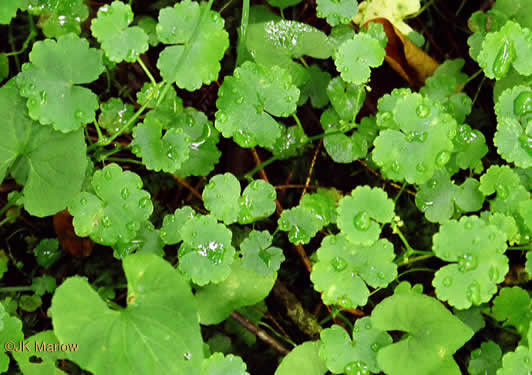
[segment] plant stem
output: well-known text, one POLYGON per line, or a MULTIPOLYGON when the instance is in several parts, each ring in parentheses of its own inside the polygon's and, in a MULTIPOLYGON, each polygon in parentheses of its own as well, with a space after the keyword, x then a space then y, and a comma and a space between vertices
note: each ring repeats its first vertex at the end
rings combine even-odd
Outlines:
POLYGON ((247 29, 249 20, 250 0, 243 0, 243 4, 241 21, 240 30, 240 37, 243 42, 245 42, 247 35, 247 29))
POLYGON ((274 349, 283 355, 287 355, 290 351, 287 349, 280 343, 275 339, 269 335, 263 330, 259 327, 252 323, 245 317, 236 311, 231 312, 231 317, 239 323, 245 328, 257 336, 259 339, 268 344, 274 349))
POLYGON ((303 133, 304 135, 305 133, 304 129, 296 113, 295 112, 292 116, 293 118, 296 122, 296 123, 303 133))
POLYGON ((145 164, 137 160, 128 158, 107 157, 106 156, 105 160, 110 161, 118 162, 135 164, 139 165, 143 165, 145 164))
POLYGON ((404 182, 399 191, 396 195, 394 199, 394 205, 395 205, 397 201, 406 187, 406 184, 408 183, 404 182))
POLYGON ((9 293, 20 292, 33 291, 33 287, 31 286, 21 286, 17 287, 0 287, 0 293, 9 293))
POLYGON ((394 223, 391 226, 395 234, 396 233, 397 234, 405 246, 407 250, 407 254, 415 253, 414 252, 414 250, 409 244, 405 237, 400 230, 398 226, 394 223))
POLYGON ((150 80, 153 85, 156 86, 157 86, 157 82, 155 80, 153 76, 140 57, 139 55, 136 60, 150 80))
POLYGON ((29 44, 37 35, 37 31, 33 20, 33 16, 32 15, 28 15, 28 19, 30 27, 30 32, 23 44, 23 45, 20 50, 4 54, 7 56, 16 56, 22 53, 28 48, 29 44))
POLYGON ((415 262, 420 261, 434 257, 434 255, 424 255, 420 256, 407 259, 404 261, 398 264, 397 263, 397 267, 401 267, 415 262))

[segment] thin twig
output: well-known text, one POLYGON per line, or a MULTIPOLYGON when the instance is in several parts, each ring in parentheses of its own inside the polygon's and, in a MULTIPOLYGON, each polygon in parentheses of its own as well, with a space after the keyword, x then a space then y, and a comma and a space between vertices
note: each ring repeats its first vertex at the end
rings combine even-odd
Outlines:
POLYGON ((249 320, 239 313, 235 311, 231 312, 231 317, 237 321, 241 325, 252 333, 256 335, 259 339, 268 344, 274 349, 283 355, 287 355, 290 351, 286 348, 274 338, 257 326, 249 321, 249 320))
POLYGON ((180 177, 173 175, 171 176, 179 183, 189 190, 194 196, 200 200, 202 200, 202 195, 192 186, 184 179, 180 177))
MULTIPOLYGON (((380 179, 391 186, 399 190, 400 190, 404 187, 403 186, 393 182, 387 180, 381 175, 373 169, 364 161, 360 159, 357 161, 361 164, 373 174, 380 179)), ((407 193, 415 197, 417 193, 413 191, 408 189, 404 189, 407 193)))
POLYGON ((305 188, 304 188, 300 198, 300 203, 303 198, 305 194, 310 183, 311 178, 318 154, 323 142, 323 139, 321 139, 316 148, 311 164, 305 184, 305 188))

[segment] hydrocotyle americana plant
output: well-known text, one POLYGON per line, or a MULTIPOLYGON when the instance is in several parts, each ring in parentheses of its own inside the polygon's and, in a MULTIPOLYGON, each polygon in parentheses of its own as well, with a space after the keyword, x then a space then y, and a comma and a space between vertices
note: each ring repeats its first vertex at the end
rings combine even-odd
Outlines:
POLYGON ((0 372, 30 374, 277 374, 382 374, 393 375, 524 374, 532 371, 532 303, 529 283, 532 265, 532 8, 526 0, 497 0, 489 10, 464 1, 455 8, 443 1, 351 0, 270 0, 259 2, 140 1, 86 2, 82 0, 5 0, 0 5, 0 111, 0 238, 0 337, 6 351, 0 355, 0 372), (36 348, 45 342, 58 350, 24 352, 9 346, 20 341, 36 348), (441 38, 439 27, 451 25, 453 38, 441 38))

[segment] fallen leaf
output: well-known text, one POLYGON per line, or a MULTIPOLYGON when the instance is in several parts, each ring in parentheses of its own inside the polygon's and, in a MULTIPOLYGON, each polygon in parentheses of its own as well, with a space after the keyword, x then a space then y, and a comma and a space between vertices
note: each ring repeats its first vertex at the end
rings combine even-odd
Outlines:
POLYGON ((79 257, 88 257, 92 252, 93 242, 88 238, 82 238, 77 236, 72 225, 72 217, 67 210, 64 210, 54 215, 53 220, 54 229, 56 233, 62 248, 72 255, 79 257))

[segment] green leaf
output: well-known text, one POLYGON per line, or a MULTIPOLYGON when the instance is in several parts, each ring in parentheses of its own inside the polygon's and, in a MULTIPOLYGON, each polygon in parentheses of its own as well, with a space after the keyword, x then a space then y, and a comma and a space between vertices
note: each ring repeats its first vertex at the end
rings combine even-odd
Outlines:
POLYGON ((334 57, 335 64, 338 70, 341 74, 342 79, 348 82, 358 84, 364 84, 370 79, 370 67, 378 67, 383 63, 385 55, 385 51, 378 40, 365 33, 359 33, 352 39, 347 41, 340 45, 334 57))
POLYGON ((225 356, 221 353, 215 353, 208 358, 204 360, 202 364, 201 375, 250 375, 246 370, 246 365, 239 356, 235 356, 231 354, 225 356))
POLYGON ((160 231, 160 236, 163 242, 170 245, 176 244, 182 241, 181 230, 183 226, 187 221, 195 216, 195 211, 189 206, 185 206, 175 210, 174 214, 169 214, 164 217, 163 224, 160 231))
POLYGON ((156 31, 160 41, 166 44, 174 44, 162 50, 157 65, 165 81, 176 82, 178 87, 191 91, 198 89, 203 84, 207 84, 216 80, 221 67, 219 62, 222 58, 229 45, 228 33, 224 29, 224 19, 216 12, 208 9, 206 2, 201 4, 188 0, 184 0, 173 7, 167 7, 160 10, 156 31))
POLYGON ((266 275, 258 273, 252 268, 249 267, 249 263, 237 258, 231 266, 231 271, 228 277, 220 283, 216 284, 211 284, 198 288, 195 295, 201 324, 209 325, 213 324, 217 324, 228 318, 231 312, 244 306, 251 306, 263 300, 270 292, 274 284, 277 277, 277 273, 271 272, 266 275))
POLYGON ((162 170, 169 173, 175 173, 189 157, 192 142, 189 136, 184 132, 182 128, 172 128, 165 131, 163 136, 163 127, 161 123, 154 118, 154 116, 150 116, 145 118, 144 122, 140 124, 133 129, 133 142, 131 143, 133 152, 142 159, 147 168, 151 170, 158 171, 162 170))
POLYGON ((532 320, 532 301, 527 291, 519 287, 506 287, 501 289, 498 296, 494 299, 492 311, 494 317, 499 321, 503 321, 505 326, 514 326, 523 339, 525 338, 532 320))
POLYGON ((274 375, 292 375, 296 373, 310 375, 325 375, 327 371, 324 361, 319 356, 319 341, 308 341, 297 346, 287 355, 283 358, 274 375))
POLYGON ((322 70, 316 65, 311 65, 307 70, 310 77, 300 88, 301 93, 298 104, 299 106, 303 105, 309 97, 313 108, 323 108, 328 104, 329 100, 328 96, 326 94, 327 87, 331 79, 331 75, 327 72, 322 70))
POLYGON ((23 69, 16 78, 22 96, 28 98, 27 105, 30 117, 46 125, 52 125, 54 129, 64 132, 69 132, 78 129, 84 125, 94 121, 98 102, 97 97, 91 90, 78 85, 89 83, 97 79, 104 70, 102 59, 102 52, 89 47, 88 41, 72 34, 68 34, 58 38, 57 42, 51 39, 35 42, 30 55, 30 62, 24 64, 23 69))
POLYGON ((369 291, 365 283, 375 288, 386 286, 397 277, 397 266, 392 262, 395 257, 392 244, 384 239, 379 240, 368 246, 360 245, 354 246, 344 234, 326 236, 317 252, 318 261, 312 269, 311 278, 316 290, 322 292, 322 298, 325 304, 336 304, 346 308, 353 308, 366 305, 369 295, 369 291))
POLYGON ((195 216, 186 221, 180 231, 183 241, 178 253, 179 259, 179 270, 186 274, 195 283, 201 286, 205 285, 210 282, 215 283, 221 282, 227 278, 231 270, 230 267, 236 250, 231 246, 232 232, 223 225, 217 222, 214 216, 195 216))
POLYGON ((11 172, 19 184, 24 184, 24 207, 32 215, 42 217, 54 214, 64 209, 69 201, 80 191, 82 183, 85 177, 85 171, 87 164, 86 147, 82 130, 65 134, 55 131, 49 127, 42 126, 32 121, 28 116, 24 100, 19 96, 13 80, 0 88, 0 109, 4 114, 3 120, 0 124, 0 132, 2 136, 0 140, 0 183, 12 166, 11 172))
POLYGON ((179 273, 161 258, 150 254, 135 254, 124 259, 123 265, 128 285, 127 309, 111 310, 85 279, 78 277, 69 278, 58 288, 52 300, 51 314, 55 334, 61 343, 79 343, 80 347, 91 347, 91 351, 81 350, 69 353, 71 359, 81 367, 94 373, 144 373, 153 371, 166 374, 198 374, 203 358, 203 345, 198 322, 197 313, 190 288, 179 273))
POLYGON ((105 245, 113 245, 119 242, 130 242, 135 238, 141 226, 150 216, 153 210, 153 205, 148 192, 142 190, 142 180, 138 175, 130 171, 123 171, 121 167, 113 163, 94 173, 90 184, 95 193, 85 192, 80 193, 69 205, 68 210, 74 216, 73 223, 76 234, 81 237, 90 236, 93 241, 105 245))
POLYGON ((448 168, 454 165, 461 169, 474 169, 482 165, 481 160, 488 152, 488 148, 483 133, 476 129, 472 129, 468 124, 463 124, 458 126, 457 131, 457 135, 453 138, 454 151, 448 166, 448 168))
POLYGON ((39 375, 43 374, 66 375, 67 373, 61 370, 55 363, 59 364, 59 359, 68 359, 68 352, 80 350, 79 344, 75 343, 70 344, 72 349, 67 351, 55 350, 41 350, 42 347, 46 348, 51 344, 53 348, 57 345, 61 345, 51 330, 47 330, 38 333, 30 337, 24 339, 31 351, 22 351, 12 352, 12 355, 24 375, 39 375), (34 361, 36 357, 41 361, 34 361))
POLYGON ((279 8, 284 9, 298 4, 303 0, 267 0, 267 1, 270 6, 279 8))
POLYGON ((32 289, 38 296, 42 296, 47 293, 52 293, 56 288, 56 278, 46 275, 42 276, 33 278, 32 283, 32 289))
POLYGON ((239 201, 241 190, 240 182, 238 180, 233 174, 229 173, 224 173, 226 174, 213 176, 205 187, 202 194, 203 201, 206 209, 210 211, 213 216, 227 224, 231 224, 237 221, 239 213, 239 201))
POLYGON ((281 264, 285 259, 283 252, 280 248, 274 247, 271 246, 273 238, 268 231, 258 231, 252 230, 247 238, 242 241, 240 248, 243 254, 243 262, 246 267, 260 275, 267 276, 278 271, 281 264))
POLYGON ((322 18, 326 18, 328 24, 332 26, 336 26, 339 24, 348 24, 351 22, 351 18, 355 16, 358 11, 358 2, 355 0, 316 0, 317 6, 316 10, 318 17, 322 18))
POLYGON ((368 186, 359 186, 352 191, 351 196, 347 196, 340 200, 338 208, 338 226, 342 232, 351 243, 355 244, 370 245, 376 241, 379 237, 381 230, 379 223, 387 223, 391 222, 394 216, 394 204, 392 200, 388 198, 386 193, 381 188, 371 188, 368 186))
POLYGON ((134 15, 130 5, 119 1, 115 1, 109 5, 103 5, 98 10, 97 17, 92 20, 91 27, 92 34, 99 41, 109 60, 118 63, 124 61, 132 63, 143 53, 148 50, 148 37, 142 28, 137 26, 129 27, 133 20, 134 15))
MULTIPOLYGON (((19 342, 22 342, 24 338, 24 335, 22 331, 22 324, 21 320, 14 316, 12 317, 7 313, 2 303, 0 303, 0 342, 4 343, 12 342, 18 347, 19 342)), ((6 373, 8 369, 10 361, 10 358, 7 353, 5 349, 0 353, 0 372, 6 373)))
POLYGON ((527 347, 522 346, 518 346, 514 352, 510 352, 505 354, 502 359, 502 368, 497 371, 497 375, 525 375, 532 372, 532 354, 527 347))
POLYGON ((337 325, 331 327, 326 329, 321 332, 321 341, 320 356, 326 363, 328 369, 333 373, 351 373, 345 370, 349 368, 355 368, 366 369, 366 373, 379 373, 381 370, 377 363, 377 353, 379 349, 392 343, 392 339, 387 333, 373 327, 371 321, 370 317, 364 317, 356 320, 353 332, 353 340, 351 341, 345 329, 337 325))
POLYGON ((115 259, 122 259, 133 253, 152 253, 159 256, 164 256, 163 243, 159 231, 154 229, 153 223, 146 221, 141 226, 135 238, 128 242, 124 241, 120 241, 113 245, 115 259))
POLYGON ((400 341, 388 346, 381 348, 377 354, 377 361, 379 366, 387 375, 408 375, 415 373, 430 375, 460 375, 460 371, 452 356, 459 348, 473 336, 473 331, 453 315, 437 300, 428 296, 410 291, 405 291, 400 293, 396 291, 394 295, 383 300, 373 309, 371 318, 373 325, 378 329, 385 331, 402 331, 406 333, 400 341))
POLYGON ((9 76, 9 60, 7 55, 5 54, 0 54, 0 81, 2 81, 9 76))
POLYGON ((452 140, 455 136, 457 124, 453 117, 444 111, 442 107, 437 102, 416 93, 411 93, 404 91, 397 91, 390 96, 383 98, 383 102, 379 101, 379 112, 384 111, 381 117, 377 116, 377 125, 381 127, 385 126, 389 129, 382 130, 374 141, 373 159, 387 177, 399 181, 405 180, 409 183, 422 184, 431 178, 436 170, 443 168, 449 161, 454 147, 452 140), (389 108, 393 108, 393 112, 389 112, 389 108))
POLYGON ((156 31, 157 21, 153 18, 149 16, 140 16, 136 22, 137 26, 141 28, 145 33, 148 37, 148 44, 151 46, 157 46, 159 43, 158 37, 156 31))
POLYGON ((341 197, 340 193, 336 189, 332 188, 332 189, 319 188, 315 193, 309 193, 304 195, 300 202, 300 206, 311 211, 313 215, 317 216, 322 220, 324 225, 328 225, 330 223, 336 223, 337 215, 337 207, 338 201, 341 197))
POLYGON ((296 156, 300 155, 304 150, 304 146, 308 143, 308 138, 302 128, 296 125, 286 128, 281 126, 281 135, 276 141, 274 145, 268 148, 274 155, 280 159, 287 159, 296 156))
POLYGON ((448 301, 450 305, 463 309, 489 301, 497 291, 497 284, 503 281, 505 276, 509 269, 507 257, 503 255, 507 247, 505 234, 476 216, 461 217, 460 221, 452 220, 440 227, 440 231, 434 235, 433 244, 433 252, 442 260, 456 263, 442 267, 436 273, 432 283, 436 290, 436 294, 441 301, 448 301))
POLYGON ((310 210, 301 206, 297 206, 290 209, 285 209, 282 213, 278 221, 278 228, 283 231, 289 232, 288 237, 291 243, 298 245, 308 243, 324 225, 323 220, 317 215, 316 215, 310 210))
POLYGON ((473 306, 466 310, 461 310, 454 308, 453 311, 454 315, 467 325, 476 333, 486 326, 486 323, 482 314, 482 308, 478 306, 473 306))
POLYGON ((491 78, 500 79, 507 75, 511 67, 521 74, 527 76, 532 74, 532 68, 529 63, 532 56, 532 41, 530 40, 531 32, 529 29, 520 27, 520 25, 512 21, 508 21, 499 31, 488 33, 485 38, 482 44, 482 48, 478 57, 478 62, 487 77, 491 78))
POLYGON ((25 311, 30 312, 34 312, 39 308, 42 306, 42 300, 40 296, 36 294, 26 295, 27 294, 20 296, 19 304, 19 308, 25 311))
POLYGON ((38 26, 42 28, 44 35, 49 38, 56 38, 70 33, 74 33, 78 35, 81 33, 81 24, 89 17, 89 9, 84 0, 59 0, 55 1, 45 0, 28 0, 23 3, 31 15, 40 15, 38 26))
POLYGON ((23 1, 21 0, 5 0, 7 1, 3 1, 0 5, 0 24, 8 24, 12 21, 10 20, 15 17, 18 9, 23 5, 23 1))
POLYGON ((227 138, 232 137, 235 142, 242 147, 249 148, 259 145, 265 147, 272 147, 281 134, 281 125, 271 116, 287 117, 294 113, 299 96, 299 90, 293 85, 290 75, 282 69, 276 66, 269 68, 250 62, 246 62, 239 67, 235 69, 233 76, 226 77, 218 92, 216 119, 215 126, 227 138))
POLYGON ((525 27, 532 28, 532 3, 525 0, 498 0, 493 6, 493 10, 499 11, 503 13, 520 24, 525 27))
POLYGON ((245 188, 239 200, 238 222, 241 224, 249 224, 272 215, 276 209, 276 205, 275 201, 277 196, 274 187, 270 184, 263 180, 254 180, 245 188))
POLYGON ((499 346, 492 341, 482 342, 481 347, 471 352, 471 357, 469 363, 468 370, 470 375, 496 375, 497 369, 501 367, 501 362, 502 352, 499 346))
MULTIPOLYGON (((98 124, 101 128, 106 129, 110 136, 119 132, 128 122, 134 116, 134 106, 130 104, 124 104, 120 98, 110 98, 107 102, 99 104, 101 112, 98 118, 98 124)), ((130 132, 134 125, 133 123, 123 132, 130 132)))
POLYGON ((365 86, 351 83, 347 83, 339 77, 334 77, 329 83, 327 87, 327 94, 335 111, 336 111, 342 120, 353 123, 364 102, 366 95, 365 86))

